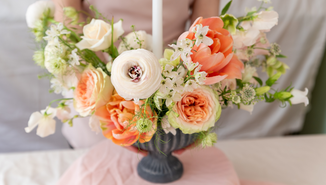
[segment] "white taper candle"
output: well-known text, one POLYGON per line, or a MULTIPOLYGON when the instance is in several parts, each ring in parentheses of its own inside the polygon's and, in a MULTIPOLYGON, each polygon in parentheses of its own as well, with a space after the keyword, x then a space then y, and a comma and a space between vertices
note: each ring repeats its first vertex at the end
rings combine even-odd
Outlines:
POLYGON ((153 52, 157 58, 161 58, 163 56, 162 51, 163 53, 163 17, 162 6, 163 8, 162 0, 152 0, 152 25, 153 47, 153 52))

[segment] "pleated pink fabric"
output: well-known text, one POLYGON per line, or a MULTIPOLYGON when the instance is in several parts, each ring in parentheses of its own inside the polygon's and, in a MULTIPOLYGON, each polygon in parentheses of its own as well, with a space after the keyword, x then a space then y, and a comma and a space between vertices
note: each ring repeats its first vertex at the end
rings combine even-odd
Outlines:
MULTIPOLYGON (((114 144, 109 140, 105 140, 92 148, 87 153, 72 164, 59 181, 57 185, 150 185, 152 184, 140 178, 137 173, 137 165, 143 156, 129 151, 124 148, 114 144)), ((168 183, 167 185, 239 185, 278 185, 280 184, 264 183, 258 183, 246 181, 239 181, 237 175, 230 162, 222 151, 214 147, 210 148, 204 149, 195 149, 187 151, 177 157, 182 161, 184 168, 184 173, 181 179, 172 183, 168 183)))

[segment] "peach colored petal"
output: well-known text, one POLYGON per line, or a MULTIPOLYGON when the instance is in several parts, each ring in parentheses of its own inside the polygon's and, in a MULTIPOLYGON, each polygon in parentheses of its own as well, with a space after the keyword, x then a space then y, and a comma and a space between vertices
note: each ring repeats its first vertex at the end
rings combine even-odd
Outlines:
POLYGON ((213 44, 210 46, 209 47, 211 50, 212 55, 213 53, 217 53, 220 49, 221 45, 220 40, 218 38, 214 38, 213 40, 213 44))
POLYGON ((212 18, 207 18, 202 20, 202 24, 204 28, 204 26, 209 26, 209 28, 213 30, 217 30, 221 28, 223 28, 224 24, 221 18, 217 17, 210 17, 212 18))
POLYGON ((95 115, 98 116, 101 120, 106 121, 110 120, 110 116, 111 118, 110 114, 107 109, 107 106, 101 106, 103 107, 99 107, 97 110, 96 108, 95 115))
POLYGON ((189 29, 189 31, 193 31, 192 30, 197 24, 201 24, 201 23, 203 19, 202 17, 198 17, 194 22, 189 29))
POLYGON ((187 37, 189 33, 188 31, 187 31, 183 33, 179 36, 178 41, 183 39, 187 38, 187 37))
POLYGON ((224 67, 224 68, 220 70, 220 74, 223 75, 223 74, 227 75, 227 79, 233 79, 235 78, 240 79, 242 78, 242 74, 241 72, 244 68, 244 66, 242 62, 234 55, 228 65, 224 67))
POLYGON ((219 74, 218 76, 208 77, 206 77, 205 84, 208 85, 214 84, 221 81, 227 77, 227 75, 222 75, 220 76, 219 74))
POLYGON ((201 71, 207 71, 209 74, 210 70, 211 68, 212 70, 215 66, 219 66, 225 59, 224 55, 221 53, 217 53, 206 57, 204 57, 199 60, 198 61, 199 64, 203 65, 201 69, 201 71))
POLYGON ((226 36, 222 34, 218 34, 217 37, 219 40, 221 44, 219 52, 221 52, 225 55, 227 55, 231 53, 232 51, 233 44, 233 40, 230 36, 226 36))
POLYGON ((216 53, 219 54, 223 56, 222 60, 218 61, 218 63, 215 63, 215 65, 208 69, 207 72, 210 73, 210 71, 218 71, 226 66, 231 60, 233 56, 233 53, 229 54, 225 59, 224 56, 222 53, 216 53))

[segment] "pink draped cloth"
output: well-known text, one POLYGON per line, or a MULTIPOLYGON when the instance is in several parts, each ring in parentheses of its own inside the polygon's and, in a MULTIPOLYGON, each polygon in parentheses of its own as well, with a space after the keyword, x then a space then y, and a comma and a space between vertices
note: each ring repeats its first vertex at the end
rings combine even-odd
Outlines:
MULTIPOLYGON (((137 173, 137 165, 143 156, 129 151, 124 148, 114 144, 110 140, 106 140, 98 144, 88 151, 85 155, 81 157, 72 164, 59 181, 57 185, 130 185, 150 185, 152 184, 140 178, 137 173)), ((184 167, 184 173, 180 180, 166 184, 169 185, 197 185, 199 184, 206 185, 280 185, 281 184, 245 181, 239 179, 230 162, 222 151, 214 147, 210 148, 189 150, 178 156, 184 167)))

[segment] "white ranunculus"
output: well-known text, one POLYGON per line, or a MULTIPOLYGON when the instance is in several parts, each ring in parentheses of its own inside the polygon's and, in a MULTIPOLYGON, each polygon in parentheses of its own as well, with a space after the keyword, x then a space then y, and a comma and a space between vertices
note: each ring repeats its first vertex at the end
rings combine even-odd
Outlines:
POLYGON ((307 97, 308 93, 308 89, 306 88, 305 87, 305 91, 302 91, 295 89, 292 90, 291 93, 293 96, 290 100, 292 104, 295 104, 304 103, 306 107, 309 103, 309 99, 307 97))
POLYGON ((161 72, 161 68, 160 64, 158 60, 153 53, 144 49, 138 49, 124 52, 115 59, 112 66, 111 75, 111 81, 117 92, 120 96, 128 100, 135 99, 133 100, 145 99, 149 97, 156 91, 160 88, 162 79, 161 72))
POLYGON ((55 133, 55 125, 56 123, 54 119, 53 119, 56 115, 56 109, 49 107, 47 109, 40 111, 42 112, 36 112, 32 113, 28 122, 28 127, 25 128, 25 131, 28 133, 32 131, 36 126, 38 126, 37 133, 40 137, 45 137, 47 136, 55 133), (45 115, 45 110, 46 110, 46 114, 45 115))
POLYGON ((258 17, 254 19, 252 27, 256 29, 264 31, 268 31, 273 27, 278 24, 278 13, 274 11, 263 11, 256 14, 254 15, 258 16, 258 17))
POLYGON ((53 2, 51 1, 46 0, 42 1, 37 1, 29 6, 26 13, 26 18, 27 24, 29 28, 35 28, 38 21, 44 16, 44 12, 49 11, 49 16, 53 17, 54 16, 55 6, 53 2))
MULTIPOLYGON (((112 29, 111 25, 107 23, 102 20, 92 19, 92 21, 83 28, 83 32, 84 36, 81 37, 84 39, 75 45, 81 50, 85 49, 89 49, 93 51, 97 51, 106 49, 110 47, 111 43, 112 33, 112 29)), ((115 42, 124 32, 123 28, 122 27, 122 22, 121 20, 119 21, 113 25, 113 42, 115 42)))
POLYGON ((152 35, 148 34, 144 31, 141 30, 141 31, 132 32, 125 36, 124 41, 121 42, 118 48, 118 51, 120 54, 125 51, 135 49, 140 49, 140 46, 139 41, 141 44, 141 48, 144 49, 151 51, 152 51, 152 35), (136 36, 137 34, 137 38, 136 36))

